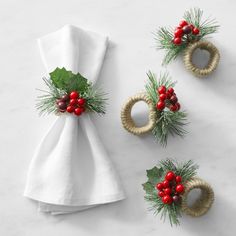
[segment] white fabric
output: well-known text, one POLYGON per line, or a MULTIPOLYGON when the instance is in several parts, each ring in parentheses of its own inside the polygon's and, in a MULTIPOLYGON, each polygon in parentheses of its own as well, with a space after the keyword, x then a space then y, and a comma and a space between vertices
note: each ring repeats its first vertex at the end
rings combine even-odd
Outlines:
MULTIPOLYGON (((58 117, 38 147, 30 165, 25 191, 23 195, 39 202, 39 210, 53 214, 60 214, 69 213, 90 208, 97 205, 117 201, 124 198, 124 193, 119 179, 109 159, 102 143, 88 114, 84 114, 79 117, 69 114, 64 114, 58 117)), ((52 71, 57 67, 64 67, 68 70, 72 70, 75 73, 79 72, 89 80, 95 83, 99 74, 104 58, 108 42, 108 39, 95 33, 86 31, 76 27, 67 25, 56 32, 50 34, 39 39, 39 45, 42 58, 48 73, 52 71)))

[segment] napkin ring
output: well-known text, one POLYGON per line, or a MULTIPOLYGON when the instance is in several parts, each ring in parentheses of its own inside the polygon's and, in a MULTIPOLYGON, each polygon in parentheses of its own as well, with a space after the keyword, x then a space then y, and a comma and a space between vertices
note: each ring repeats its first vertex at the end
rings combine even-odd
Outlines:
POLYGON ((171 225, 176 225, 180 224, 179 219, 183 212, 188 215, 195 217, 199 217, 207 213, 211 207, 214 201, 214 192, 211 186, 205 181, 196 176, 196 172, 199 167, 190 160, 182 163, 178 163, 177 161, 171 159, 167 159, 159 162, 159 164, 151 169, 147 171, 147 182, 143 184, 143 188, 145 192, 145 198, 148 203, 153 206, 153 210, 159 214, 161 214, 164 219, 168 217, 171 225), (201 191, 200 195, 194 203, 190 206, 188 203, 188 196, 190 192, 195 189, 199 189, 201 191))
POLYGON ((184 18, 175 29, 174 31, 170 30, 165 27, 161 27, 158 31, 156 35, 156 40, 158 45, 158 49, 164 49, 166 52, 165 56, 162 63, 166 65, 176 58, 183 51, 183 59, 185 67, 190 72, 197 77, 204 77, 209 75, 217 68, 220 58, 220 54, 216 46, 211 43, 207 41, 203 40, 207 35, 217 32, 219 25, 217 25, 216 21, 208 18, 207 20, 202 20, 203 11, 199 8, 196 8, 186 11, 183 18, 184 18), (209 60, 207 64, 204 68, 197 67, 193 62, 193 53, 198 49, 205 50, 209 52, 210 56, 209 60))
POLYGON ((156 109, 152 102, 144 92, 142 93, 137 93, 136 95, 132 96, 126 101, 121 110, 121 119, 123 127, 129 132, 133 134, 138 135, 144 134, 154 129, 154 128, 156 124, 157 116, 156 109), (131 115, 131 112, 133 107, 136 103, 141 101, 145 102, 148 106, 149 112, 149 120, 147 124, 143 126, 139 127, 136 125, 131 115))
POLYGON ((188 70, 196 76, 199 77, 203 77, 208 75, 212 73, 217 67, 220 59, 220 55, 218 50, 211 42, 207 41, 201 41, 203 40, 189 44, 185 49, 183 58, 184 64, 187 70, 188 70), (194 65, 192 60, 194 52, 198 49, 205 50, 209 52, 210 56, 208 63, 204 68, 199 68, 195 65, 194 65))
POLYGON ((185 191, 182 197, 181 210, 186 214, 194 217, 198 217, 203 215, 207 213, 214 201, 214 193, 212 187, 205 181, 197 177, 195 177, 186 182, 185 185, 185 191), (200 196, 191 207, 187 204, 188 194, 194 189, 199 189, 201 190, 201 194, 200 196))
POLYGON ((129 132, 135 135, 140 135, 145 134, 151 131, 157 141, 164 146, 167 144, 167 140, 169 135, 177 135, 183 137, 186 133, 184 127, 187 123, 186 122, 186 117, 187 115, 185 111, 181 111, 181 106, 178 99, 174 89, 175 83, 171 79, 167 73, 160 75, 159 81, 156 79, 156 75, 151 72, 147 73, 148 78, 148 82, 145 86, 146 90, 128 98, 124 104, 121 109, 121 122, 124 128, 129 132), (143 101, 147 104, 149 111, 149 118, 148 123, 141 127, 137 126, 131 114, 133 106, 139 101, 143 101))

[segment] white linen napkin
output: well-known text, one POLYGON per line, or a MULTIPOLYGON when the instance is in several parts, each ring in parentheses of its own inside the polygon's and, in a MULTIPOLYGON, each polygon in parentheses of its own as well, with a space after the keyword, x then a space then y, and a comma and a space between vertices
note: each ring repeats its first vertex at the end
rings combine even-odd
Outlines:
MULTIPOLYGON (((24 195, 39 202, 39 211, 47 212, 54 214, 64 214, 86 209, 98 205, 121 200, 124 198, 124 193, 121 183, 98 135, 95 127, 88 114, 84 113, 80 118, 70 114, 63 114, 59 116, 39 145, 30 165, 24 195)), ((57 67, 61 68, 64 67, 72 72, 81 74, 90 81, 95 83, 98 77, 101 68, 108 43, 108 39, 93 32, 83 30, 74 26, 66 25, 61 29, 39 39, 39 47, 43 61, 48 73, 52 71, 57 67)))

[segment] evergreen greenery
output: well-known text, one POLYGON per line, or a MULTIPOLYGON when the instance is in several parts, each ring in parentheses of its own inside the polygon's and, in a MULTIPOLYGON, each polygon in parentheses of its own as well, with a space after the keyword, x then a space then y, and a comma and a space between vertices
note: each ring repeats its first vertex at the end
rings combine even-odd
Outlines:
POLYGON ((167 172, 172 170, 176 175, 180 175, 182 178, 182 182, 185 183, 195 176, 198 166, 190 160, 186 162, 180 163, 174 160, 170 159, 166 159, 159 162, 159 164, 151 169, 147 170, 147 178, 148 178, 147 182, 142 185, 144 190, 146 194, 145 199, 150 205, 149 210, 153 211, 155 215, 160 214, 162 219, 165 221, 166 218, 168 218, 172 227, 174 225, 179 225, 179 219, 181 216, 181 205, 173 202, 173 203, 169 205, 163 203, 161 198, 157 195, 156 184, 163 181, 167 172))
MULTIPOLYGON (((157 118, 156 125, 152 132, 154 136, 163 146, 167 145, 168 136, 170 135, 174 136, 175 135, 182 137, 187 133, 184 127, 187 123, 187 113, 183 111, 178 111, 174 112, 166 110, 161 111, 157 110, 156 109, 157 114, 157 118)), ((145 86, 146 92, 148 96, 151 100, 152 102, 155 107, 159 99, 159 94, 157 93, 157 89, 162 85, 164 85, 167 89, 175 86, 176 82, 172 82, 170 76, 166 73, 160 75, 160 79, 158 81, 155 74, 151 72, 148 72, 147 75, 149 80, 145 86)), ((167 100, 167 106, 170 105, 167 100)))
POLYGON ((215 20, 216 19, 212 19, 208 18, 204 20, 202 19, 203 13, 202 9, 197 8, 193 8, 188 11, 186 11, 183 18, 190 24, 194 25, 196 27, 200 30, 200 34, 198 35, 194 35, 192 34, 183 36, 181 45, 176 45, 172 42, 174 37, 174 30, 173 28, 161 27, 155 34, 155 39, 157 43, 157 49, 164 49, 166 53, 163 60, 163 64, 165 65, 169 63, 173 60, 187 47, 189 43, 200 40, 206 36, 210 34, 214 33, 218 31, 219 26, 215 20))
POLYGON ((43 80, 47 86, 48 90, 38 90, 44 92, 44 94, 39 96, 38 95, 36 107, 39 110, 40 114, 48 114, 53 113, 60 114, 56 105, 57 100, 61 98, 63 95, 68 94, 72 91, 77 91, 86 101, 86 111, 95 112, 99 114, 105 114, 105 109, 106 101, 105 94, 98 88, 92 85, 88 80, 78 73, 74 74, 70 71, 68 71, 64 68, 57 68, 52 72, 50 74, 50 78, 43 78, 43 80))

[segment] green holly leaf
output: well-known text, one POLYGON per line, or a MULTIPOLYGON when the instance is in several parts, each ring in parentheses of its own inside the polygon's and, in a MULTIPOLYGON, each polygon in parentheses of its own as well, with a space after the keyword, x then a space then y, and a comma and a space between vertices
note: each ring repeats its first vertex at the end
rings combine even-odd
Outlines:
POLYGON ((147 182, 143 184, 142 183, 143 188, 146 193, 152 193, 154 188, 155 187, 151 184, 153 183, 147 182))
POLYGON ((71 71, 67 71, 64 67, 62 68, 56 68, 53 72, 49 73, 50 75, 50 77, 54 85, 59 89, 64 90, 68 92, 73 91, 86 92, 88 88, 90 85, 87 80, 87 79, 83 77, 80 73, 75 74, 71 71))
POLYGON ((148 181, 154 185, 159 181, 160 181, 161 175, 162 177, 163 169, 161 168, 157 168, 156 166, 154 167, 153 168, 146 171, 147 173, 148 181))

